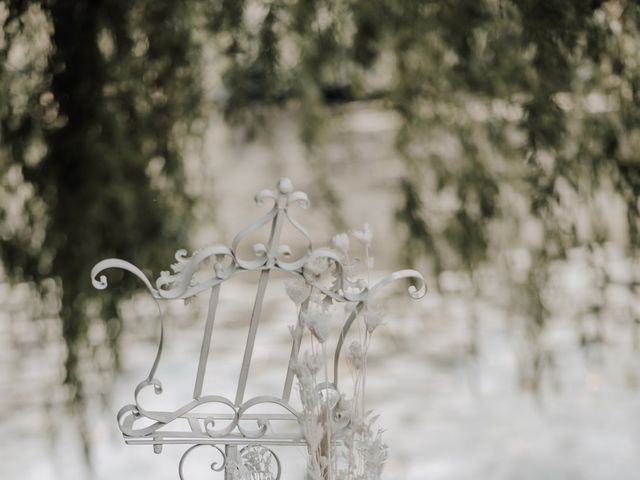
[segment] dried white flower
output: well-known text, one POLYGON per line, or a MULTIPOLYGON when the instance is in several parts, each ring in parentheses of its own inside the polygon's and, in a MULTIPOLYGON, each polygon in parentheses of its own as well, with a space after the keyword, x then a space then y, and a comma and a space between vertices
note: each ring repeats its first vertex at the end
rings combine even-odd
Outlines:
POLYGON ((362 451, 364 459, 365 472, 371 477, 368 478, 380 478, 384 464, 387 458, 387 445, 383 443, 381 437, 382 431, 379 430, 373 439, 370 430, 366 436, 362 451))
POLYGON ((300 395, 303 405, 313 403, 312 393, 314 389, 313 385, 314 383, 312 375, 308 368, 301 362, 296 362, 291 365, 298 381, 300 395))
POLYGON ((305 352, 301 361, 304 366, 313 374, 317 373, 323 365, 323 359, 317 354, 312 354, 306 351, 305 352))
POLYGON ((305 475, 304 480, 323 480, 324 478, 321 471, 320 465, 309 456, 309 461, 307 467, 305 475))
POLYGON ((309 446, 313 450, 317 449, 324 435, 324 430, 322 424, 316 419, 303 419, 301 427, 303 435, 309 446))
POLYGON ((350 427, 355 434, 361 436, 365 435, 367 432, 367 427, 364 419, 361 414, 353 417, 351 421, 350 427))
POLYGON ((310 287, 305 281, 300 278, 296 278, 285 281, 285 289, 287 294, 292 301, 298 306, 302 304, 308 297, 310 293, 310 287))
POLYGON ((358 264, 358 259, 354 259, 351 263, 344 263, 342 266, 345 277, 347 279, 352 278, 356 271, 356 267, 358 264))
POLYGON ((371 228, 369 224, 365 223, 362 230, 352 230, 351 233, 354 237, 363 243, 367 247, 371 245, 373 238, 373 233, 371 228))
POLYGON ((304 266, 304 270, 314 275, 320 275, 324 272, 329 268, 328 258, 326 257, 317 256, 311 258, 304 266))
POLYGON ((332 243, 335 248, 342 253, 345 254, 348 252, 350 245, 350 241, 348 235, 345 233, 341 233, 334 236, 332 240, 332 243))
POLYGON ((368 332, 371 333, 379 326, 383 323, 384 312, 380 306, 375 304, 367 304, 365 308, 364 317, 365 324, 368 332))
POLYGON ((348 348, 348 357, 354 369, 359 370, 361 369, 364 363, 364 354, 361 343, 356 341, 352 341, 348 348))
POLYGON ((324 303, 312 302, 309 306, 306 311, 302 312, 301 317, 304 323, 320 343, 324 343, 328 338, 330 331, 331 312, 328 306, 324 303))

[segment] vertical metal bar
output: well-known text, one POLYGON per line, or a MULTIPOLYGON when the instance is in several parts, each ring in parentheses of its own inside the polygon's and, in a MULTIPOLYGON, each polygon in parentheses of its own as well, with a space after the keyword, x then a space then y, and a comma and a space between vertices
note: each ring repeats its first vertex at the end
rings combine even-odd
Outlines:
POLYGON ((293 368, 293 364, 297 359, 299 352, 303 333, 302 318, 302 314, 306 311, 309 301, 307 298, 301 305, 297 323, 293 335, 293 342, 284 386, 282 398, 287 401, 290 399, 294 375, 293 368))
POLYGON ((230 467, 236 464, 238 455, 238 447, 235 445, 225 445, 225 473, 224 480, 234 480, 234 478, 238 478, 234 474, 234 473, 230 467))
POLYGON ((261 314, 264 297, 271 267, 272 267, 278 254, 279 240, 283 222, 283 211, 286 207, 286 196, 281 194, 278 200, 277 208, 279 209, 273 221, 269 240, 267 250, 268 259, 265 266, 260 275, 257 292, 252 313, 246 345, 235 400, 235 405, 240 406, 243 402, 251 359, 255 342, 255 338, 261 314))
POLYGON ((220 284, 213 286, 210 295, 208 311, 204 334, 202 343, 193 396, 194 400, 201 397, 205 371, 208 360, 214 321, 216 313, 219 296, 220 284))
POLYGON ((263 270, 260 275, 257 293, 252 313, 248 335, 244 353, 243 361, 238 384, 235 400, 237 406, 241 405, 243 400, 247 381, 252 354, 255 342, 255 338, 261 313, 264 296, 270 271, 268 270, 263 270))

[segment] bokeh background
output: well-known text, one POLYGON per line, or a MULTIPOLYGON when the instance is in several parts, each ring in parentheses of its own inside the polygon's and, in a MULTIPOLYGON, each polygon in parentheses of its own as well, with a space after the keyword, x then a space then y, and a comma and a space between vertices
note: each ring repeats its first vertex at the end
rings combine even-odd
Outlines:
MULTIPOLYGON (((385 478, 410 480, 511 479, 636 479, 640 464, 640 5, 625 0, 461 0, 454 2, 402 0, 184 0, 169 2, 142 0, 0 1, 0 478, 31 479, 176 478, 177 449, 155 456, 149 447, 125 447, 117 431, 115 411, 132 400, 132 387, 147 374, 157 336, 156 321, 132 279, 114 277, 113 288, 98 293, 90 286, 89 271, 97 260, 114 256, 131 260, 153 276, 169 267, 176 249, 226 241, 262 212, 253 205, 252 195, 286 175, 311 196, 312 210, 298 216, 320 243, 367 222, 373 226, 377 275, 409 265, 425 273, 431 291, 420 303, 389 297, 386 322, 374 340, 368 386, 371 407, 379 411, 390 449, 385 478)), ((161 377, 178 391, 191 380, 204 307, 198 302, 171 307, 170 344, 161 377)), ((212 388, 233 384, 232 348, 223 348, 210 370, 212 388)), ((218 332, 222 347, 239 340, 247 318, 230 306, 218 332)), ((278 289, 268 303, 267 333, 283 328, 284 297, 278 289)), ((238 284, 230 295, 235 303, 252 302, 251 285, 238 284)), ((273 369, 263 360, 253 372, 259 385, 272 382, 273 369)), ((280 336, 272 338, 261 354, 267 361, 280 336)))

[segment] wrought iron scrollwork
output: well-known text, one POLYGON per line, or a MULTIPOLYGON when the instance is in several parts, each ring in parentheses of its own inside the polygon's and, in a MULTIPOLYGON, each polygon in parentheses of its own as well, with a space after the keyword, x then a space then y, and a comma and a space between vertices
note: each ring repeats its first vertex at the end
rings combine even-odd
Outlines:
POLYGON ((210 470, 217 472, 223 472, 227 465, 227 457, 225 453, 221 448, 216 445, 206 444, 196 444, 187 449, 183 454, 181 458, 179 463, 178 470, 180 480, 186 480, 184 474, 184 465, 186 460, 194 450, 204 447, 207 447, 215 449, 221 457, 221 461, 217 462, 215 461, 210 464, 210 470))
POLYGON ((230 456, 217 445, 209 444, 197 444, 190 447, 183 453, 178 466, 178 471, 180 480, 187 480, 185 477, 185 465, 187 460, 195 450, 205 447, 213 448, 220 457, 220 461, 213 461, 210 465, 210 469, 215 472, 226 472, 229 478, 236 480, 280 480, 281 474, 281 463, 279 458, 275 452, 271 449, 263 446, 254 445, 244 446, 235 456, 230 456))
POLYGON ((372 285, 358 281, 352 274, 356 263, 348 263, 344 254, 330 248, 313 248, 309 234, 290 214, 290 206, 309 207, 306 193, 294 191, 290 180, 281 178, 276 190, 261 190, 254 198, 259 207, 268 201, 273 204, 268 212, 236 235, 229 246, 212 244, 194 252, 190 257, 184 248, 177 251, 170 271, 164 271, 153 283, 136 265, 120 259, 107 259, 97 263, 90 272, 94 288, 105 289, 108 285, 105 270, 118 269, 131 273, 140 279, 157 305, 160 325, 160 337, 156 354, 148 376, 137 385, 134 394, 134 403, 123 407, 117 414, 119 427, 129 443, 152 443, 157 453, 164 443, 193 443, 180 460, 179 473, 182 480, 185 460, 196 448, 211 446, 222 456, 222 460, 211 464, 212 470, 221 472, 232 468, 247 473, 248 464, 255 475, 247 478, 265 480, 280 479, 280 462, 276 454, 264 445, 267 440, 276 445, 304 444, 302 432, 281 434, 273 427, 277 420, 299 422, 301 414, 289 404, 292 379, 291 366, 297 354, 303 328, 299 317, 283 397, 259 396, 244 401, 244 391, 251 354, 248 340, 235 402, 218 395, 202 395, 202 385, 219 291, 222 283, 243 272, 260 271, 260 280, 249 331, 255 333, 269 270, 276 269, 286 272, 302 280, 308 289, 307 298, 300 301, 299 315, 308 307, 312 291, 330 302, 344 302, 352 305, 344 322, 335 350, 333 380, 318 386, 318 394, 327 396, 330 402, 334 425, 339 429, 347 425, 350 419, 343 415, 338 387, 338 366, 343 343, 355 320, 383 288, 399 280, 408 280, 412 282, 408 289, 409 296, 417 300, 426 294, 426 285, 423 276, 415 270, 402 270, 389 275, 372 285), (211 290, 210 306, 193 397, 187 404, 173 411, 157 411, 142 405, 141 393, 151 388, 157 396, 162 394, 162 384, 156 375, 164 344, 164 322, 159 300, 188 299, 206 290, 211 290), (295 257, 289 246, 280 243, 280 233, 285 222, 303 239, 303 251, 295 257), (253 234, 270 223, 272 228, 267 242, 253 244, 253 257, 240 255, 241 248, 253 234), (231 437, 235 443, 247 444, 234 459, 228 458, 220 447, 231 437), (196 409, 208 404, 222 406, 227 412, 215 414, 196 413, 196 409), (262 414, 257 407, 264 404, 277 405, 286 412, 279 414, 262 414), (168 429, 178 420, 188 423, 190 429, 174 431, 168 429), (256 422, 256 428, 251 428, 250 422, 256 422))

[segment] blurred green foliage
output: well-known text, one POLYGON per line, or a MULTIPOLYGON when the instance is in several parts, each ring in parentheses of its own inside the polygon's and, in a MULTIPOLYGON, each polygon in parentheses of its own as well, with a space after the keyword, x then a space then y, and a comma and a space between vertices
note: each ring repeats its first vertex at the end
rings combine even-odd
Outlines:
MULTIPOLYGON (((111 1, 22 1, 1 2, 0 151, 0 251, 8 277, 42 286, 45 279, 55 279, 62 298, 60 313, 68 348, 68 380, 75 385, 76 349, 87 331, 86 307, 97 299, 88 282, 88 270, 97 258, 113 255, 155 267, 180 238, 190 211, 179 155, 201 109, 201 49, 204 41, 215 53, 225 93, 219 105, 229 122, 252 131, 263 128, 272 109, 294 108, 302 115, 302 138, 311 152, 321 147, 324 134, 347 103, 368 102, 397 113, 400 123, 395 146, 406 172, 398 187, 397 220, 406 228, 407 262, 427 258, 436 273, 449 269, 465 269, 478 287, 475 272, 486 262, 511 264, 506 252, 525 248, 529 257, 527 274, 509 286, 529 300, 520 303, 531 321, 531 336, 537 339, 546 319, 542 292, 550 265, 574 247, 605 244, 616 232, 604 219, 611 213, 596 197, 601 194, 622 209, 625 248, 634 257, 640 244, 640 122, 640 7, 637 2, 618 0, 460 0, 455 2, 403 0, 237 0, 153 2, 147 0, 111 1)), ((119 329, 115 303, 102 292, 104 313, 115 348, 119 329)), ((334 205, 339 203, 325 176, 323 181, 334 205)))
POLYGON ((485 259, 491 244, 487 229, 490 220, 507 215, 510 208, 503 186, 515 189, 528 203, 528 212, 543 222, 547 241, 540 248, 557 257, 566 248, 581 241, 568 225, 556 225, 564 194, 589 197, 606 181, 626 203, 630 246, 638 246, 638 197, 640 193, 640 162, 634 152, 638 147, 638 86, 640 70, 640 8, 635 1, 553 1, 463 0, 455 2, 421 1, 321 1, 221 2, 214 9, 211 26, 229 60, 224 76, 229 97, 223 106, 230 120, 260 121, 260 108, 298 101, 305 119, 303 136, 310 145, 321 136, 328 117, 337 115, 332 106, 359 101, 381 100, 383 107, 395 110, 403 118, 396 145, 407 165, 407 175, 400 185, 405 201, 397 216, 409 229, 409 241, 428 256, 441 249, 456 252, 458 261, 452 264, 472 269, 485 259), (436 221, 433 212, 419 211, 423 202, 444 193, 453 193, 457 204, 436 221), (446 158, 431 145, 448 141, 456 151, 455 158, 446 158))
MULTIPOLYGON (((397 113, 400 123, 395 146, 407 169, 397 188, 401 199, 396 219, 406 228, 407 263, 427 258, 435 274, 450 269, 466 271, 476 293, 484 287, 477 274, 484 265, 503 265, 507 284, 492 287, 511 294, 515 314, 527 318, 533 368, 537 372, 542 361, 538 342, 548 316, 544 293, 550 268, 577 246, 594 254, 609 241, 621 243, 629 256, 636 259, 640 240, 640 3, 621 0, 460 0, 455 2, 402 0, 326 0, 273 2, 218 2, 214 8, 212 31, 229 62, 224 75, 228 98, 223 107, 230 121, 259 126, 268 109, 296 104, 303 118, 302 136, 312 152, 322 144, 325 130, 335 129, 344 104, 364 101, 397 113)), ((626 285, 634 296, 639 282, 633 280, 626 285)), ((537 389, 536 378, 526 382, 537 389)))
POLYGON ((199 46, 193 36, 194 11, 184 2, 81 1, 16 1, 0 3, 2 24, 0 86, 0 197, 0 255, 9 279, 30 282, 41 293, 55 288, 61 300, 57 312, 62 321, 62 333, 67 345, 66 380, 76 401, 83 397, 77 359, 89 326, 88 308, 99 301, 116 365, 120 321, 111 292, 96 292, 91 287, 89 272, 96 260, 112 256, 133 259, 141 264, 159 267, 178 241, 184 240, 183 224, 189 220, 191 203, 185 194, 181 152, 192 122, 200 115, 199 46))

